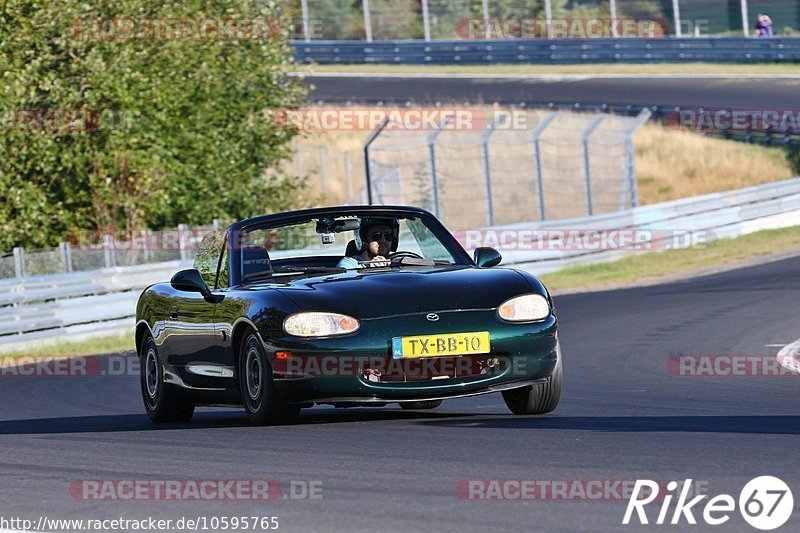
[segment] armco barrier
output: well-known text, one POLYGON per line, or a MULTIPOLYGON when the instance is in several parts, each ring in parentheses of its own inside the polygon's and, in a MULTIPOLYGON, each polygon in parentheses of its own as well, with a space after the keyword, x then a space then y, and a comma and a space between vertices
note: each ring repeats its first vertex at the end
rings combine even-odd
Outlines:
MULTIPOLYGON (((57 336, 132 329, 136 303, 141 289, 153 283, 168 280, 175 271, 190 266, 190 261, 173 261, 165 263, 105 269, 93 272, 84 272, 11 280, 0 280, 0 351, 19 347, 21 343, 57 336)), ((554 220, 479 228, 469 231, 570 230, 590 231, 622 229, 657 230, 710 231, 715 238, 729 238, 765 229, 800 225, 800 177, 764 185, 640 207, 618 212, 583 218, 554 220)), ((504 257, 502 265, 531 271, 536 274, 543 274, 573 265, 613 260, 639 252, 624 250, 501 250, 504 257)))
MULTIPOLYGON (((492 230, 497 234, 505 230, 516 232, 520 230, 556 230, 560 229, 588 231, 609 230, 652 230, 657 239, 658 230, 707 232, 714 238, 731 238, 761 230, 800 225, 800 177, 764 185, 651 205, 597 216, 516 224, 473 230, 478 231, 492 230)), ((517 250, 503 251, 503 265, 519 268, 538 274, 553 272, 569 266, 615 260, 638 251, 597 249, 593 250, 517 250)))
POLYGON ((442 41, 378 41, 369 43, 362 41, 294 41, 296 60, 300 63, 339 64, 468 64, 475 65, 498 64, 535 64, 693 62, 701 61, 716 62, 800 62, 800 38, 753 39, 740 37, 700 37, 696 38, 565 39, 452 40, 442 41))
POLYGON ((171 262, 135 266, 110 268, 94 271, 33 277, 29 278, 0 280, 0 347, 11 347, 22 342, 67 334, 99 331, 132 329, 132 318, 140 291, 148 285, 169 279, 175 271, 188 267, 192 261, 170 261, 171 262))

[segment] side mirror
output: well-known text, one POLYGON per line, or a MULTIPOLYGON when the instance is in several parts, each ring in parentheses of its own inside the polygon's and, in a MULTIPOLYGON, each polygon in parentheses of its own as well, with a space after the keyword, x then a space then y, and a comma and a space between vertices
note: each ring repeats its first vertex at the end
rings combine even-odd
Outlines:
POLYGON ((195 292, 199 293, 207 300, 215 303, 222 300, 219 296, 212 294, 202 277, 200 273, 197 269, 188 269, 177 272, 172 278, 170 282, 172 287, 177 290, 187 292, 195 292))
POLYGON ((502 258, 501 254, 496 250, 490 247, 479 247, 474 250, 474 260, 478 267, 484 267, 486 268, 496 266, 501 262, 502 258))

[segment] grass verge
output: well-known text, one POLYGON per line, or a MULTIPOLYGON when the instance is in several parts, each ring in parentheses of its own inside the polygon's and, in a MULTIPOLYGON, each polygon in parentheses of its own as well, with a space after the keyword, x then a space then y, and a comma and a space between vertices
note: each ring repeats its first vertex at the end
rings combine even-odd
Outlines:
POLYGON ((788 152, 784 149, 709 137, 690 131, 684 131, 654 123, 648 123, 637 132, 634 137, 639 205, 645 205, 757 185, 791 178, 798 175, 788 152))
POLYGON ((654 74, 726 74, 749 75, 773 75, 800 74, 800 63, 779 64, 773 63, 741 64, 709 63, 655 64, 591 64, 569 65, 389 65, 376 64, 364 65, 315 65, 300 71, 304 72, 379 73, 440 74, 654 74))
POLYGON ((60 358, 74 356, 84 356, 134 351, 135 347, 134 335, 132 331, 128 333, 96 337, 78 341, 60 341, 50 344, 44 344, 39 347, 21 350, 15 350, 0 354, 0 358, 5 357, 18 357, 27 356, 60 358))
POLYGON ((703 248, 677 249, 660 252, 650 252, 625 258, 618 261, 577 266, 542 276, 542 280, 550 290, 559 291, 612 287, 644 281, 653 281, 711 269, 731 265, 738 261, 749 260, 789 251, 796 250, 800 253, 800 225, 787 228, 760 231, 733 239, 722 239, 714 241, 703 248))

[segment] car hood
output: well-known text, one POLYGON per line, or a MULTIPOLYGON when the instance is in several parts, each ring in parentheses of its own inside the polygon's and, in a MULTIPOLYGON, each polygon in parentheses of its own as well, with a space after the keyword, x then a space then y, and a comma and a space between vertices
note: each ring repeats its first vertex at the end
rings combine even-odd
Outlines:
POLYGON ((517 295, 535 292, 524 276, 512 270, 504 269, 484 269, 462 266, 407 268, 371 272, 367 270, 350 271, 339 274, 293 279, 285 283, 272 286, 297 304, 301 310, 336 312, 362 319, 376 318, 403 314, 457 310, 496 308, 506 300, 517 295))

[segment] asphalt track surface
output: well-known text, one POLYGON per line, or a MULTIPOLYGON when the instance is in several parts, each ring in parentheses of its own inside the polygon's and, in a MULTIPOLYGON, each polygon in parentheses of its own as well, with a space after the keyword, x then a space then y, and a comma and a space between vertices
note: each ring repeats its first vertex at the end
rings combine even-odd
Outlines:
MULTIPOLYGON (((556 297, 565 363, 565 391, 558 409, 543 417, 510 416, 499 394, 447 401, 436 411, 405 412, 396 407, 349 409, 319 407, 304 411, 297 425, 251 428, 240 410, 204 408, 187 424, 151 425, 143 412, 136 377, 7 377, 0 379, 0 494, 3 516, 66 518, 166 518, 247 515, 280 517, 280 531, 648 531, 657 526, 621 526, 627 501, 479 501, 457 498, 455 487, 460 480, 489 479, 580 480, 702 480, 710 494, 728 493, 737 498, 746 481, 763 474, 781 477, 800 499, 800 456, 797 452, 800 418, 797 412, 799 377, 676 377, 666 372, 667 357, 678 354, 771 355, 800 336, 798 302, 800 257, 793 258, 666 285, 556 297), (68 486, 76 480, 165 479, 266 479, 281 481, 321 480, 322 498, 264 502, 86 501, 71 497, 68 486)), ((714 531, 753 531, 736 512, 714 531)), ((708 530, 707 526, 688 526, 684 520, 679 527, 661 526, 660 530, 708 530)), ((784 529, 796 531, 800 520, 797 512, 784 529)), ((654 521, 657 507, 648 514, 654 521)))
POLYGON ((342 103, 347 102, 373 104, 378 102, 403 104, 409 102, 418 104, 453 103, 497 103, 505 105, 532 104, 566 104, 581 103, 590 104, 699 107, 736 110, 796 110, 800 104, 800 79, 783 79, 708 77, 627 77, 623 75, 614 78, 582 76, 527 78, 497 76, 493 78, 477 77, 430 77, 409 75, 403 77, 357 76, 338 75, 334 76, 313 75, 306 78, 307 83, 313 84, 312 100, 327 103, 342 103))

